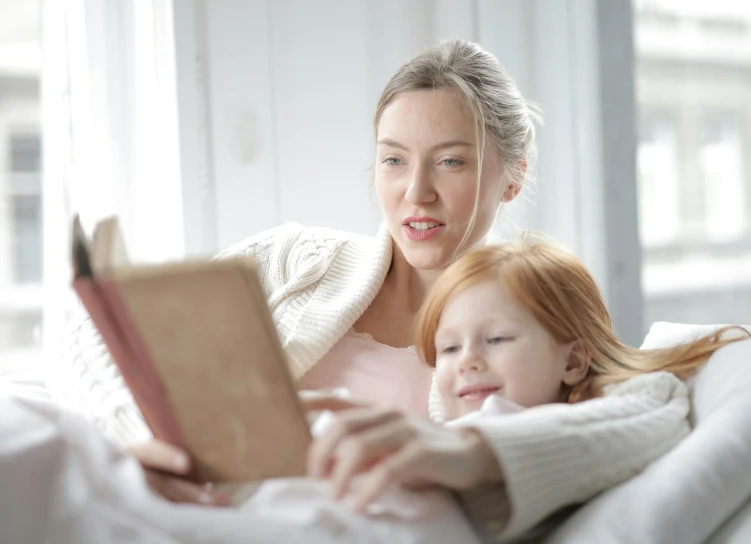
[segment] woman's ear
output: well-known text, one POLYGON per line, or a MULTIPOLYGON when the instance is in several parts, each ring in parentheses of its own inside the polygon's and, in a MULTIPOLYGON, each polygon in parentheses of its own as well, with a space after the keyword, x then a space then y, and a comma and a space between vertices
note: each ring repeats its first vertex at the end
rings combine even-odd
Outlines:
POLYGON ((522 173, 520 179, 512 181, 507 187, 504 192, 502 196, 502 202, 506 203, 510 202, 516 198, 520 192, 523 186, 527 168, 527 163, 525 159, 521 164, 522 173))
POLYGON ((521 191, 522 185, 520 184, 512 184, 507 187, 502 196, 502 203, 508 203, 515 199, 521 191))
POLYGON ((575 385, 581 382, 587 375, 589 371, 591 358, 583 344, 580 340, 572 342, 569 346, 566 361, 566 365, 563 376, 563 383, 569 386, 575 385))

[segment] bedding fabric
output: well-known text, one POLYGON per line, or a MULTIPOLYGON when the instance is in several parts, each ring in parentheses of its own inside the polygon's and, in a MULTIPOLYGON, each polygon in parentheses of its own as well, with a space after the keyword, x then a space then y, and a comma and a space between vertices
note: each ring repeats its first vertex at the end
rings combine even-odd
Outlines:
POLYGON ((281 479, 263 487, 241 507, 224 509, 172 504, 153 495, 148 488, 139 464, 105 439, 100 432, 76 416, 60 410, 35 392, 30 395, 18 393, 29 389, 0 383, 0 541, 10 544, 96 544, 165 543, 198 544, 275 544, 279 542, 329 543, 333 542, 406 544, 476 542, 475 535, 460 509, 446 492, 425 492, 417 502, 404 490, 390 505, 421 503, 430 506, 421 511, 385 509, 373 516, 358 516, 327 497, 326 482, 308 481, 291 485, 281 479), (315 496, 316 509, 299 507, 315 496))
POLYGON ((707 544, 747 544, 751 542, 751 497, 747 503, 739 510, 708 540, 707 544))

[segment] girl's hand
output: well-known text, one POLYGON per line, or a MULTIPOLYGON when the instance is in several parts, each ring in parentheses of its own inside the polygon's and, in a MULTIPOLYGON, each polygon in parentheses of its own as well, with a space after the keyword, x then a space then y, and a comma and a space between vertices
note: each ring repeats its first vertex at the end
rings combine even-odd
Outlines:
POLYGON ((192 503, 217 506, 226 506, 232 503, 229 496, 211 491, 184 478, 190 472, 190 460, 186 453, 171 445, 157 440, 152 441, 128 447, 128 451, 137 459, 144 469, 149 486, 158 494, 171 501, 182 503, 192 503))
POLYGON ((353 476, 363 474, 354 499, 355 510, 361 511, 384 491, 389 484, 396 483, 410 486, 437 485, 456 490, 468 489, 484 481, 503 481, 503 474, 492 449, 478 432, 470 428, 446 428, 421 418, 393 410, 371 407, 344 409, 338 413, 333 424, 311 446, 308 457, 308 471, 311 476, 331 479, 337 497, 341 498, 348 490, 353 476))

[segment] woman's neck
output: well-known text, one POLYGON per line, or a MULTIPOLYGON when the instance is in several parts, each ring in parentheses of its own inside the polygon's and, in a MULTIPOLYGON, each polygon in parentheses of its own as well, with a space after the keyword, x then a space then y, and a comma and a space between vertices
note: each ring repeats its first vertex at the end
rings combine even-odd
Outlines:
POLYGON ((391 265, 385 283, 393 294, 406 305, 406 309, 415 314, 422 304, 429 290, 443 271, 443 269, 421 270, 414 268, 406 259, 395 243, 391 265))

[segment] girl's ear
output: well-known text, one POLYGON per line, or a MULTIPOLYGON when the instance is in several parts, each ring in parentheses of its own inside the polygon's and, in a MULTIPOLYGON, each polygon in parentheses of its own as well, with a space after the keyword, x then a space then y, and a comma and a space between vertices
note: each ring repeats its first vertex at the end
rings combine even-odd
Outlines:
POLYGON ((569 346, 566 361, 566 365, 563 377, 563 383, 569 386, 575 385, 581 382, 587 375, 589 371, 591 359, 581 340, 573 341, 569 346))

